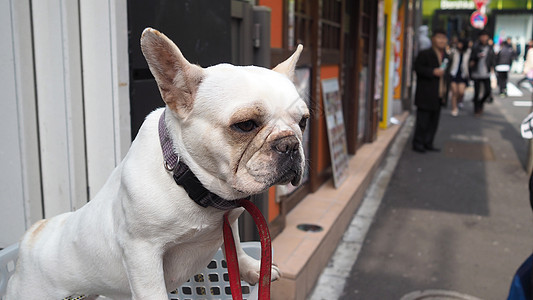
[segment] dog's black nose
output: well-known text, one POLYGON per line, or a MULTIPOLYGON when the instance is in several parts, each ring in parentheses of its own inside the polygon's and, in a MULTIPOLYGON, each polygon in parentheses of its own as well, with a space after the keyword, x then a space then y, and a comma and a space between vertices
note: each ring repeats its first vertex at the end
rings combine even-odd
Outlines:
POLYGON ((299 149, 299 143, 298 139, 294 136, 288 136, 275 140, 272 144, 272 149, 281 154, 291 154, 298 151, 299 149))

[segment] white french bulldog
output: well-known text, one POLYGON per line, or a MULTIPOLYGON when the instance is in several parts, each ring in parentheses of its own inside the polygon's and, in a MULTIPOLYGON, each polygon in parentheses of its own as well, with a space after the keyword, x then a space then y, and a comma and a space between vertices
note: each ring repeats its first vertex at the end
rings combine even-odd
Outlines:
MULTIPOLYGON (((160 116, 166 112, 162 121, 172 141, 172 149, 209 191, 228 201, 239 199, 267 190, 271 185, 292 183, 296 185, 300 182, 305 162, 301 135, 310 112, 291 81, 296 63, 302 50, 301 45, 290 58, 272 70, 251 66, 243 67, 221 64, 204 69, 187 61, 174 43, 157 30, 146 28, 141 37, 142 50, 156 80, 166 107, 156 110, 147 117, 125 158, 113 172, 102 189, 95 198, 78 210, 40 221, 33 225, 22 239, 16 271, 8 283, 7 300, 30 299, 61 299, 73 295, 100 295, 116 299, 168 299, 168 294, 207 265, 217 250, 223 243, 222 226, 224 210, 211 207, 203 207, 191 200, 183 187, 176 184, 171 171, 166 170, 158 129, 160 116)), ((260 263, 244 253, 239 243, 237 219, 244 209, 235 207, 229 214, 236 242, 241 278, 253 284, 258 282, 260 263)), ((278 267, 272 266, 272 281, 281 277, 278 267)))

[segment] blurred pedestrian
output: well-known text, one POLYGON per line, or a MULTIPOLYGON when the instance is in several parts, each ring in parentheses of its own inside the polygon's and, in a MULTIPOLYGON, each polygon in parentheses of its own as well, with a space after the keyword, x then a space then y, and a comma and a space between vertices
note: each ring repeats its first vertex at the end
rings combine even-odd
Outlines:
POLYGON ((531 46, 527 51, 526 55, 526 59, 524 63, 523 74, 524 72, 525 77, 518 81, 517 85, 520 86, 522 82, 527 81, 528 81, 531 87, 533 87, 533 49, 531 46))
POLYGON ((533 40, 529 40, 528 43, 526 43, 524 50, 524 62, 527 58, 527 55, 528 51, 532 46, 533 48, 533 40))
POLYGON ((450 52, 457 47, 457 45, 459 42, 460 41, 458 37, 457 36, 453 36, 449 41, 448 43, 447 50, 448 54, 450 52))
POLYGON ((428 26, 426 25, 421 25, 418 29, 418 50, 419 52, 423 50, 425 50, 431 48, 431 41, 428 36, 428 26))
POLYGON ((493 49, 489 44, 489 35, 487 31, 483 30, 479 34, 478 41, 474 46, 471 53, 469 65, 470 67, 470 75, 474 82, 474 114, 478 116, 482 115, 484 102, 491 96, 491 89, 490 74, 494 67, 495 55, 493 49), (480 98, 480 91, 483 86, 483 94, 480 98))
POLYGON ((527 77, 531 80, 533 80, 533 47, 530 47, 528 51, 524 65, 524 73, 528 75, 527 77))
POLYGON ((508 80, 508 74, 511 68, 511 64, 515 57, 515 52, 510 44, 511 39, 509 37, 507 40, 502 42, 501 48, 496 57, 496 63, 495 70, 497 74, 497 79, 500 92, 500 96, 502 97, 506 96, 506 88, 508 80))
POLYGON ((464 95, 465 90, 469 80, 469 61, 471 49, 467 48, 467 41, 459 40, 456 45, 456 46, 452 51, 452 63, 450 69, 451 80, 452 104, 452 109, 451 113, 453 117, 458 115, 458 104, 462 102, 464 95))
POLYGON ((440 114, 440 110, 446 88, 444 80, 444 76, 449 66, 449 59, 445 53, 445 49, 447 45, 447 39, 446 32, 440 29, 435 29, 431 39, 431 48, 421 51, 416 58, 414 66, 417 76, 417 84, 415 98, 415 104, 417 107, 417 112, 415 130, 413 141, 413 150, 420 153, 428 151, 441 151, 432 144, 438 127, 440 114))
POLYGON ((522 49, 521 38, 517 35, 514 41, 513 45, 513 49, 515 52, 514 61, 511 70, 511 72, 516 73, 520 73, 522 72, 523 64, 521 63, 522 49))
POLYGON ((522 47, 520 41, 520 37, 518 36, 516 36, 516 43, 513 44, 513 49, 515 52, 515 61, 518 61, 520 56, 521 56, 522 47))

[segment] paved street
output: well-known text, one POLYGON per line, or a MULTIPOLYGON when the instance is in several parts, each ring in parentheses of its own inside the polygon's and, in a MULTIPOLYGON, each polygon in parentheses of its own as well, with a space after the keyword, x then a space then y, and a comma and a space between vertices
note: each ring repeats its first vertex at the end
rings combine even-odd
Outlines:
MULTIPOLYGON (((435 145, 443 150, 439 153, 418 154, 411 150, 410 139, 406 144, 400 159, 344 289, 341 299, 399 299, 412 292, 426 290, 448 290, 470 295, 482 299, 505 299, 514 271, 533 249, 533 236, 532 215, 528 200, 527 175, 525 169, 527 153, 527 142, 520 137, 519 123, 530 112, 527 101, 531 100, 531 93, 522 88, 523 96, 502 98, 495 94, 494 103, 485 105, 485 114, 480 118, 475 118, 472 113, 471 94, 467 95, 465 106, 458 117, 451 117, 449 108, 443 111, 435 145)), ((512 81, 516 82, 519 77, 513 76, 512 81)))

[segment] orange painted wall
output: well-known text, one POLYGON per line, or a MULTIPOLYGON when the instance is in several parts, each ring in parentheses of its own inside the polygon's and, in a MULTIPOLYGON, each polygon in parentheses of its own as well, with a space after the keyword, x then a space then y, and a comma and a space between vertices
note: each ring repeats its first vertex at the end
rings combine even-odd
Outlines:
POLYGON ((269 203, 268 221, 271 222, 280 214, 280 207, 279 203, 276 202, 276 187, 271 187, 269 190, 268 195, 269 195, 268 199, 269 203))
MULTIPOLYGON (((331 165, 331 161, 329 149, 329 144, 327 138, 327 128, 325 120, 325 116, 323 104, 322 93, 320 96, 320 101, 319 105, 321 114, 319 120, 319 127, 318 140, 316 144, 312 145, 314 147, 318 147, 318 172, 320 173, 331 165)), ((321 66, 320 73, 320 80, 335 78, 339 78, 339 65, 325 65, 321 66)))
POLYGON ((260 0, 258 5, 265 6, 271 8, 271 48, 282 48, 283 46, 283 0, 260 0))
MULTIPOLYGON (((271 10, 271 48, 283 48, 283 0, 259 0, 259 5, 269 7, 271 10)), ((268 192, 269 197, 269 204, 268 221, 270 222, 280 215, 280 204, 275 202, 276 196, 276 187, 271 187, 268 192)))

